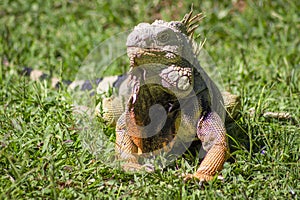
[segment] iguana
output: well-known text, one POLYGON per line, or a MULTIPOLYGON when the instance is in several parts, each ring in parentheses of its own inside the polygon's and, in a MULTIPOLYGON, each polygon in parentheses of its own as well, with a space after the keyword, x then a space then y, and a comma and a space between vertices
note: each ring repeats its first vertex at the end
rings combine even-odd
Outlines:
POLYGON ((126 42, 127 52, 130 62, 129 80, 128 84, 130 89, 123 109, 114 110, 120 100, 115 98, 104 99, 103 105, 106 112, 103 117, 111 121, 116 121, 116 151, 120 160, 126 161, 123 165, 124 170, 139 170, 146 167, 139 163, 139 158, 153 154, 181 151, 182 147, 191 145, 195 137, 201 140, 203 148, 207 153, 196 172, 185 176, 187 180, 194 177, 202 181, 209 181, 222 169, 228 152, 228 146, 223 118, 225 113, 222 95, 216 86, 202 69, 197 59, 197 47, 193 40, 193 35, 202 16, 200 13, 192 17, 192 10, 180 21, 166 22, 162 20, 156 20, 152 24, 144 23, 139 23, 129 35, 126 42), (165 111, 166 116, 163 120, 161 117, 165 111))
MULTIPOLYGON (((157 20, 151 24, 145 23, 139 23, 129 35, 126 42, 127 52, 130 62, 130 70, 127 76, 112 77, 95 80, 98 85, 98 91, 102 91, 109 84, 122 86, 126 85, 125 94, 103 99, 102 105, 104 113, 99 113, 99 105, 96 109, 96 114, 116 126, 116 151, 119 159, 126 162, 122 166, 124 170, 139 170, 150 166, 139 164, 139 158, 160 153, 175 153, 185 150, 196 137, 202 142, 203 149, 208 152, 196 172, 185 176, 187 180, 194 177, 202 181, 209 181, 222 169, 228 153, 228 146, 224 121, 225 107, 229 110, 233 110, 238 104, 238 97, 229 93, 223 93, 225 101, 224 103, 222 95, 216 86, 202 69, 197 58, 198 47, 193 40, 193 35, 203 14, 192 16, 193 10, 180 21, 166 22, 162 20, 157 20), (165 119, 161 118, 165 113, 165 119)), ((33 80, 45 76, 42 72, 28 68, 24 68, 23 73, 30 75, 33 80)), ((86 81, 81 83, 65 82, 70 87, 80 86, 82 90, 92 89, 91 82, 86 81)), ((52 78, 52 86, 59 86, 59 79, 52 78)), ((150 167, 150 171, 154 169, 150 167)))

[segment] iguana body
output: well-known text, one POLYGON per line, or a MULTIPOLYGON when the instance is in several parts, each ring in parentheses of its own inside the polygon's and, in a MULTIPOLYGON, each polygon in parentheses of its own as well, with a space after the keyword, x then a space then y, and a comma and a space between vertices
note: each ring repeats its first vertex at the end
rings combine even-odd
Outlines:
MULTIPOLYGON (((196 136, 202 143, 203 149, 208 152, 198 169, 193 175, 187 175, 187 178, 195 177, 202 181, 211 180, 223 167, 228 149, 225 126, 221 118, 224 113, 224 108, 222 96, 218 89, 202 69, 197 59, 192 36, 201 14, 191 18, 192 11, 181 21, 166 22, 158 20, 151 24, 143 23, 139 24, 128 37, 126 46, 131 68, 129 74, 131 78, 129 82, 130 88, 124 111, 116 122, 116 149, 119 159, 128 162, 123 165, 124 170, 138 170, 144 167, 138 163, 139 157, 152 153, 156 155, 162 152, 175 152, 183 146, 192 142, 196 136), (166 118, 160 120, 160 116, 166 111, 166 118), (154 110, 151 115, 151 109, 156 105, 161 105, 154 110)), ((105 99, 104 108, 111 104, 112 99, 105 99)), ((112 116, 111 109, 107 109, 107 116, 112 116)))

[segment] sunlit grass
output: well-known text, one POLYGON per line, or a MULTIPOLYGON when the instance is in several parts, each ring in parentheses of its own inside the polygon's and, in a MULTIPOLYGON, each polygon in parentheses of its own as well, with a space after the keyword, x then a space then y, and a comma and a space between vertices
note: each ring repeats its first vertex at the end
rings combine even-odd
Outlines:
MULTIPOLYGON (((238 132, 234 130, 227 132, 237 143, 230 160, 224 166, 223 175, 225 181, 215 180, 202 188, 195 182, 184 183, 179 175, 184 172, 195 170, 193 162, 179 159, 174 165, 150 174, 126 174, 118 169, 109 167, 101 157, 92 154, 82 146, 81 131, 77 125, 79 120, 72 113, 72 102, 65 89, 53 90, 46 81, 32 82, 26 77, 18 76, 19 66, 28 66, 41 69, 64 79, 73 79, 83 61, 91 50, 104 40, 116 34, 133 28, 136 24, 144 21, 149 22, 161 16, 166 20, 178 20, 189 10, 191 2, 170 1, 147 3, 138 0, 123 4, 115 0, 110 2, 60 1, 4 1, 0 5, 0 56, 1 60, 0 81, 1 85, 0 94, 0 188, 1 198, 13 199, 38 197, 54 199, 59 198, 139 198, 176 199, 185 198, 196 199, 207 198, 268 199, 299 198, 300 188, 300 156, 299 100, 300 92, 300 61, 299 12, 300 4, 296 1, 246 1, 245 7, 232 3, 214 3, 202 0, 200 4, 194 3, 195 12, 202 10, 207 15, 198 31, 202 39, 207 38, 204 47, 212 58, 222 79, 218 80, 226 90, 240 95, 242 101, 241 118, 237 119, 238 132), (262 115, 265 111, 280 112, 289 112, 294 120, 280 121, 276 119, 267 120, 262 115), (251 107, 255 109, 255 115, 250 114, 251 107)), ((126 67, 121 66, 115 73, 121 73, 126 67)), ((112 129, 105 128, 110 134, 112 129)))

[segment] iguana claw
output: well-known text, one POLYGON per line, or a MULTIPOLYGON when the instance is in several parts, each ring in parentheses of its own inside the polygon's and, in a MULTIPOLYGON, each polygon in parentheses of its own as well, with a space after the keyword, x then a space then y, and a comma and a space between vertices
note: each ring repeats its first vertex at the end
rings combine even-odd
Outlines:
MULTIPOLYGON (((208 175, 204 174, 202 174, 195 172, 197 173, 191 174, 186 174, 182 177, 184 177, 184 182, 186 182, 192 179, 196 179, 200 181, 199 182, 201 185, 206 182, 213 180, 215 176, 208 175)), ((224 178, 220 175, 217 178, 218 180, 222 180, 223 182, 224 178)))

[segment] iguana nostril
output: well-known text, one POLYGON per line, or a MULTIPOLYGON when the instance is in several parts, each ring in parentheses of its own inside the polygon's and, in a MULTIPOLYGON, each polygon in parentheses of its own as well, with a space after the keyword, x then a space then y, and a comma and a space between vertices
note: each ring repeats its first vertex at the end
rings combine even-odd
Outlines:
POLYGON ((148 49, 149 48, 151 47, 151 41, 149 39, 149 38, 145 40, 145 43, 148 49))

